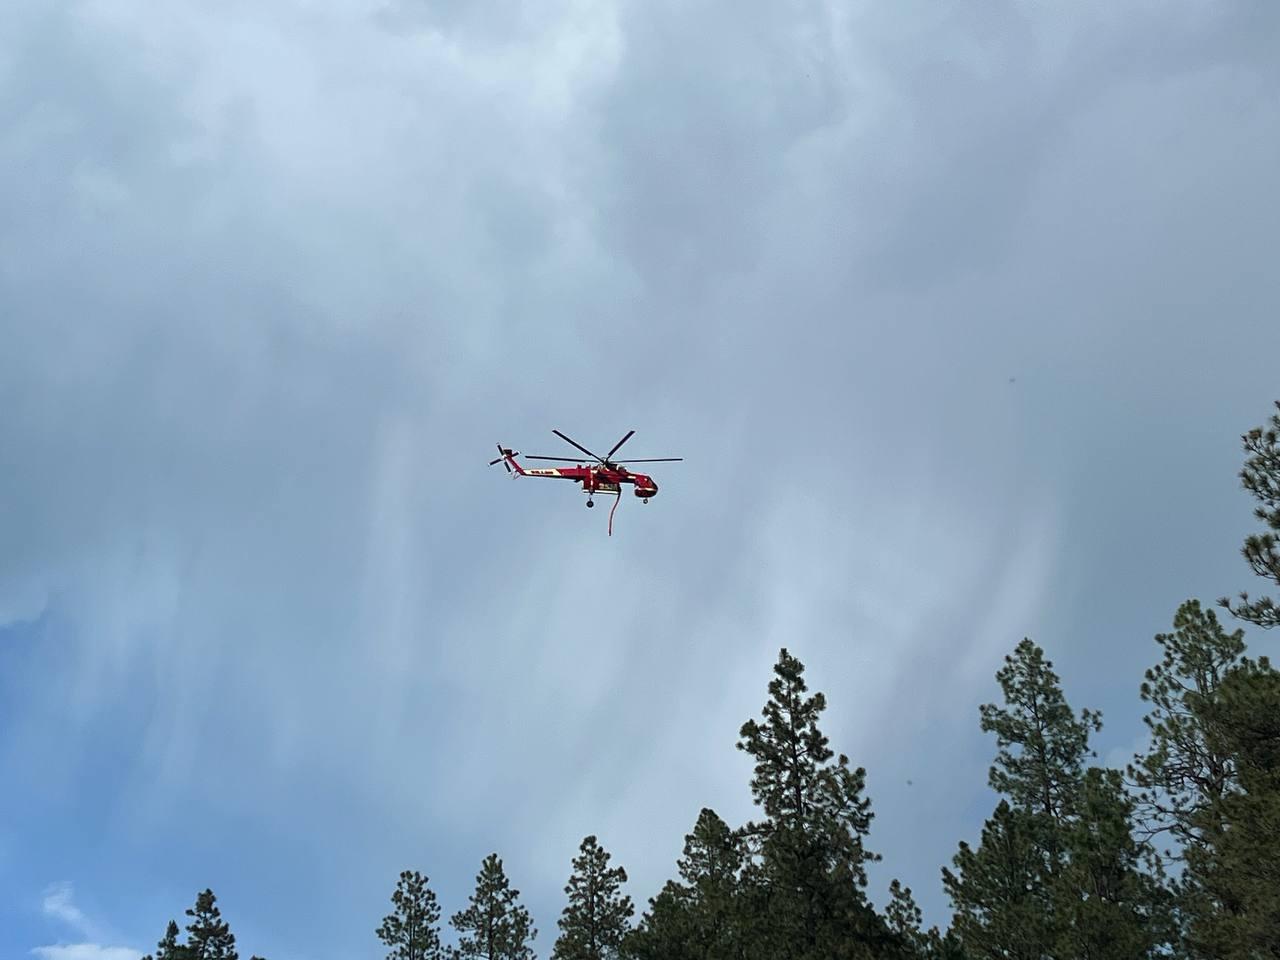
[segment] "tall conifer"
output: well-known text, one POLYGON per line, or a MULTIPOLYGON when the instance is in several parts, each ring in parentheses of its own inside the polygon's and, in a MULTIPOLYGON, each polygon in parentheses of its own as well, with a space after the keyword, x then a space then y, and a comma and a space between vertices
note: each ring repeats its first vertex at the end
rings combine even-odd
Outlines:
POLYGON ((989 773, 990 786, 1005 795, 984 827, 978 848, 962 843, 954 861, 955 871, 944 870, 944 884, 956 910, 952 928, 971 957, 1006 960, 1040 960, 1071 956, 1123 960, 1148 956, 1172 937, 1163 893, 1144 871, 1148 849, 1133 838, 1131 804, 1115 772, 1086 768, 1090 733, 1101 727, 1100 715, 1086 710, 1077 717, 1063 695, 1052 664, 1037 645, 1024 638, 996 675, 1003 694, 1004 705, 987 704, 980 708, 982 730, 997 735, 997 757, 989 773))
MULTIPOLYGON (((1013 806, 1041 816, 1054 829, 1060 827, 1073 801, 1089 753, 1088 744, 1089 734, 1101 728, 1100 715, 1085 709, 1077 719, 1064 697, 1051 661, 1046 659, 1042 649, 1028 639, 1022 640, 996 676, 1004 697, 1004 705, 986 704, 980 707, 982 731, 996 734, 998 753, 989 773, 990 787, 1009 798, 1013 806)), ((1054 869, 1056 840, 1051 830, 1045 837, 1050 869, 1054 869)))
POLYGON ((943 883, 953 905, 952 933, 962 942, 968 955, 978 960, 1043 960, 1051 955, 1058 934, 1051 918, 1050 879, 1046 872, 1039 817, 1002 799, 982 829, 980 842, 976 848, 962 841, 953 860, 954 870, 943 868, 943 883))
POLYGON ((1133 802, 1124 789, 1119 771, 1094 767, 1085 772, 1064 840, 1067 858, 1061 873, 1055 878, 1051 893, 1058 926, 1056 956, 1124 960, 1167 955, 1166 948, 1177 940, 1170 896, 1147 868, 1151 860, 1149 847, 1133 836, 1133 802))
POLYGON ((609 867, 610 854, 601 847, 595 836, 591 834, 582 841, 579 854, 572 862, 573 870, 565 890, 568 902, 558 923, 561 932, 553 948, 552 960, 615 960, 629 932, 629 921, 635 911, 631 899, 620 888, 628 879, 622 867, 609 867))
POLYGON ((629 942, 629 955, 640 960, 737 960, 745 955, 746 950, 739 894, 739 875, 743 865, 742 841, 713 810, 703 808, 690 834, 686 835, 683 853, 677 864, 681 880, 668 882, 656 897, 651 899, 649 908, 629 942))
POLYGON ((394 908, 383 920, 375 933, 388 949, 387 960, 440 960, 443 955, 439 933, 440 910, 434 893, 429 886, 429 878, 416 871, 405 871, 401 873, 391 898, 394 908))
POLYGON ((1179 860, 1186 848, 1201 843, 1210 819, 1206 815, 1235 783, 1234 762, 1224 748, 1215 747, 1211 731, 1207 729, 1205 706, 1214 702, 1224 678, 1239 664, 1245 649, 1243 631, 1225 632, 1213 611, 1203 609, 1197 600, 1188 600, 1179 607, 1173 622, 1174 632, 1154 637, 1163 654, 1161 662, 1147 671, 1139 695, 1152 707, 1143 720, 1151 734, 1150 748, 1136 756, 1128 771, 1139 790, 1137 797, 1146 835, 1153 837, 1167 833, 1175 845, 1165 849, 1166 856, 1179 860))
POLYGON ((537 936, 528 910, 518 903, 519 891, 511 888, 502 863, 495 853, 485 858, 476 879, 476 886, 467 908, 453 915, 450 923, 461 936, 457 946, 449 955, 460 960, 532 960, 535 953, 529 943, 537 936))
POLYGON ((1199 811, 1192 826, 1199 827, 1202 842, 1189 847, 1186 853, 1185 902, 1188 913, 1189 942, 1196 957, 1242 960, 1280 956, 1280 674, 1263 658, 1255 662, 1245 658, 1224 680, 1214 699, 1196 704, 1209 735, 1209 748, 1231 755, 1237 776, 1235 785, 1214 804, 1199 811))
POLYGON ((191 921, 186 928, 188 932, 187 951, 191 960, 238 960, 238 954, 235 949, 235 939, 216 904, 216 898, 211 890, 207 889, 198 895, 194 906, 185 911, 191 921))
POLYGON ((887 940, 889 934, 866 900, 866 863, 879 858, 865 848, 865 840, 872 817, 869 799, 863 796, 865 770, 851 768, 846 755, 835 756, 817 723, 826 703, 820 692, 808 697, 803 664, 784 648, 780 652, 760 722, 749 720, 741 728, 738 747, 755 758, 751 792, 766 818, 746 825, 742 832, 752 858, 744 877, 744 891, 762 900, 750 913, 755 922, 750 937, 757 954, 781 960, 813 960, 865 956, 887 940))
MULTIPOLYGON (((179 931, 178 923, 170 919, 163 939, 158 943, 155 955, 146 955, 141 960, 240 960, 235 947, 236 940, 227 923, 223 920, 213 892, 207 889, 198 894, 194 905, 184 912, 191 921, 186 927, 187 935, 185 943, 179 944, 177 940, 179 931)), ((256 955, 249 960, 262 960, 256 955)))

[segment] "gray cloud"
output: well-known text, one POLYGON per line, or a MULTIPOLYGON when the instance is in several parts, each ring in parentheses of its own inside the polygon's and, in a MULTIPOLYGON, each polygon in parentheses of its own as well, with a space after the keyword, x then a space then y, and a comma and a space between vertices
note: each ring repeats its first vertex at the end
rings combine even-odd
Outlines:
POLYGON ((1274 370, 1277 114, 1269 99, 1277 18, 1258 5, 1083 5, 1067 16, 1007 3, 964 14, 910 6, 558 5, 536 24, 491 7, 353 3, 318 10, 151 8, 125 3, 15 6, 4 13, 0 212, 0 530, 0 616, 46 623, 31 653, 43 680, 13 692, 12 763, 44 784, 10 820, 37 825, 40 802, 74 795, 106 756, 110 837, 140 865, 118 883, 121 910, 211 885, 230 898, 242 942, 267 955, 364 949, 399 868, 425 868, 456 903, 483 855, 496 847, 536 908, 548 943, 569 858, 582 834, 596 831, 631 872, 638 898, 656 891, 700 805, 747 817, 749 764, 732 749, 738 725, 758 711, 778 645, 797 651, 829 698, 832 743, 869 767, 879 849, 941 920, 938 868, 990 807, 976 711, 1002 653, 1030 633, 1060 662, 1073 702, 1102 707, 1127 745, 1150 640, 1184 595, 1229 593, 1245 575, 1234 555, 1248 512, 1234 484, 1235 435, 1266 413, 1274 370), (600 445, 635 426, 634 455, 689 457, 660 471, 661 497, 620 506, 613 539, 569 490, 481 469, 494 441, 554 454, 553 426, 600 445), (183 835, 181 863, 146 872, 183 835), (208 835, 179 834, 183 817, 200 816, 208 835))

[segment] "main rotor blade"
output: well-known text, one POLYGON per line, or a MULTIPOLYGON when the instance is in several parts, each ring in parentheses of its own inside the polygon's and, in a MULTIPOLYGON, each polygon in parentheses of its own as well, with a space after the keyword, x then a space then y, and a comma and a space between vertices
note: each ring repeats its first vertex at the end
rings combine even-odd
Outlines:
POLYGON ((567 436, 558 430, 553 429, 553 433, 587 455, 596 460, 603 462, 603 459, 567 436))
POLYGON ((526 455, 524 459, 551 461, 563 462, 579 464, 582 462, 582 458, 570 458, 558 457, 542 456, 526 455))
POLYGON ((634 435, 635 431, 631 429, 622 439, 618 441, 610 451, 605 455, 604 460, 606 461, 610 461, 613 455, 630 437, 634 435))
POLYGON ((681 461, 685 458, 645 458, 641 459, 633 459, 614 461, 611 462, 622 464, 627 463, 665 462, 674 462, 681 461))

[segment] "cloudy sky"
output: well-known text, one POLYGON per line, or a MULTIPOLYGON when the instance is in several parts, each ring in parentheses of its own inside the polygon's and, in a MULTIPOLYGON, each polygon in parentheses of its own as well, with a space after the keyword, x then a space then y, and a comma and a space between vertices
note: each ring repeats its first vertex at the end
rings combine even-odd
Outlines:
POLYGON ((702 805, 737 823, 751 816, 748 760, 733 749, 739 724, 758 712, 779 646, 791 648, 829 699, 826 732, 869 773, 878 901, 894 875, 915 888, 931 922, 947 918, 938 872, 994 805, 984 779, 993 748, 976 726, 1002 655, 1028 634, 1058 663, 1072 703, 1104 710, 1099 755, 1124 758, 1140 733, 1137 685, 1179 601, 1252 587, 1237 548, 1253 521, 1237 480, 1240 433, 1264 419, 1278 394, 1280 166, 1280 7, 1270 2, 791 2, 292 0, 271 3, 9 0, 0 19, 0 957, 51 960, 133 960, 210 885, 246 951, 287 960, 377 956, 374 933, 401 868, 427 872, 448 913, 461 907, 482 857, 497 850, 551 943, 572 853, 593 832, 628 870, 638 902, 657 892, 702 805), (663 491, 652 503, 622 502, 611 538, 574 488, 486 469, 495 442, 560 456, 552 427, 605 449, 631 428, 630 455, 687 457, 654 471, 663 491))

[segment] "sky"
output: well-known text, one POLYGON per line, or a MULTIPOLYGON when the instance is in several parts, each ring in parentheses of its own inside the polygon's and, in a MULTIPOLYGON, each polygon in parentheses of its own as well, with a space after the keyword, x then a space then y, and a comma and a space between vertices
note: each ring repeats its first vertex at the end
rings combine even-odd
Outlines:
POLYGON ((1280 7, 1268 2, 712 2, 330 0, 259 3, 13 0, 0 6, 0 959, 135 960, 209 886, 247 954, 302 960, 381 955, 374 935, 401 869, 427 873, 447 915, 462 907, 484 855, 498 851, 550 949, 571 859, 585 834, 599 835, 642 905, 663 883, 703 805, 740 824, 754 813, 737 729, 760 710, 779 647, 798 655, 829 703, 823 730, 867 774, 878 903, 895 876, 912 887, 933 924, 948 918, 939 872, 995 805, 985 777, 995 746, 977 727, 1002 657, 1028 635, 1054 660, 1071 704, 1103 711, 1098 757, 1122 763, 1140 741, 1140 678, 1181 600, 1258 590, 1238 552, 1255 521, 1239 484, 1240 434, 1266 419, 1277 396, 1280 7), (654 469, 660 495, 619 505, 612 538, 576 488, 486 468, 497 442, 531 454, 572 455, 553 428, 599 450, 634 428, 630 456, 686 458, 654 469))

